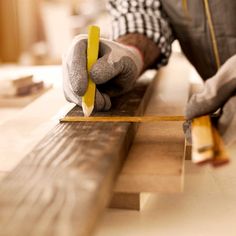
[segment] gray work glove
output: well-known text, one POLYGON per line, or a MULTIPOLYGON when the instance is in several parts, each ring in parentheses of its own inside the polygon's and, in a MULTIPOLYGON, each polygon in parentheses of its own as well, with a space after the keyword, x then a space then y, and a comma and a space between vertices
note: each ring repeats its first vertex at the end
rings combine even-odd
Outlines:
MULTIPOLYGON (((142 57, 138 50, 135 48, 112 41, 104 39, 100 39, 99 50, 99 58, 92 68, 90 74, 92 79, 97 86, 95 101, 95 111, 110 110, 111 104, 110 97, 120 95, 132 89, 136 81, 142 70, 143 64, 142 57)), ((86 53, 87 49, 87 35, 78 35, 73 41, 71 46, 63 59, 63 87, 65 96, 67 100, 81 106, 82 98, 86 91, 88 83, 87 61, 87 57, 86 53)))
POLYGON ((225 143, 229 145, 236 140, 236 77, 236 54, 234 56, 228 59, 214 76, 207 80, 202 91, 192 96, 186 107, 186 118, 191 119, 200 116, 213 113, 221 107, 221 112, 219 118, 217 122, 217 127, 219 131, 222 136, 225 143))

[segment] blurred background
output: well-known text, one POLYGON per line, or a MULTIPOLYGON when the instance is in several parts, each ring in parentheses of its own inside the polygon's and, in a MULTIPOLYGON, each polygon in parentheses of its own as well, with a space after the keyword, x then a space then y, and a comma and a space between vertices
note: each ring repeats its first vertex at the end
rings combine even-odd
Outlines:
POLYGON ((109 37, 110 31, 110 21, 106 9, 106 0, 0 0, 0 117, 1 115, 0 124, 22 112, 24 112, 24 108, 33 105, 33 101, 37 100, 47 94, 57 89, 58 96, 63 97, 62 86, 62 73, 61 60, 62 56, 69 46, 74 36, 81 33, 87 33, 87 26, 93 23, 101 27, 101 37, 109 37))
POLYGON ((110 27, 106 11, 105 4, 105 0, 24 0, 0 0, 0 63, 18 63, 24 65, 35 65, 60 64, 62 55, 74 36, 80 33, 86 33, 87 29, 87 25, 94 23, 98 24, 101 28, 102 34, 106 38, 109 34, 110 27))
MULTIPOLYGON (((60 89, 58 93, 63 97, 62 88, 62 73, 61 60, 62 56, 66 51, 75 35, 82 33, 87 33, 87 29, 88 25, 95 24, 101 27, 101 36, 108 38, 111 34, 111 21, 108 13, 106 9, 106 0, 0 0, 0 117, 1 115, 0 124, 5 120, 16 115, 14 114, 29 105, 35 100, 50 90, 56 87, 60 89)), ((173 48, 179 50, 179 46, 173 48)))

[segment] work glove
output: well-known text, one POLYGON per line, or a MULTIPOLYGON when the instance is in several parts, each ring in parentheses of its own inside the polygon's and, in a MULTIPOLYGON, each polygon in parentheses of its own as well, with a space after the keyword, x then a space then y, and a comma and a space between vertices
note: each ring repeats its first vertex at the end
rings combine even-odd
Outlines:
POLYGON ((234 55, 225 62, 215 75, 206 81, 203 90, 199 93, 194 94, 191 98, 187 105, 185 114, 187 119, 190 120, 196 117, 204 115, 213 113, 220 109, 220 112, 216 124, 217 128, 223 139, 225 143, 229 145, 236 140, 236 55, 234 55))
MULTIPOLYGON (((96 63, 92 67, 90 74, 91 78, 96 85, 95 108, 96 111, 105 111, 111 109, 111 104, 110 97, 117 96, 129 91, 134 87, 135 82, 142 70, 143 64, 142 55, 136 48, 105 39, 100 39, 99 50, 99 57, 96 63)), ((87 58, 87 35, 78 35, 73 41, 71 46, 63 59, 63 84, 64 94, 67 100, 80 106, 82 102, 82 97, 85 93, 87 89, 88 83, 87 58)))

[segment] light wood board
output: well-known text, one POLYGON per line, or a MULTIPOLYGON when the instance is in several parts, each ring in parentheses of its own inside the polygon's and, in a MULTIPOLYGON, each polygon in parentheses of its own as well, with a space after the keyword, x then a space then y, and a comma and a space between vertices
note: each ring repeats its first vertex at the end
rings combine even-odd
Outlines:
MULTIPOLYGON (((183 122, 175 121, 171 122, 144 123, 140 124, 137 134, 124 166, 120 174, 115 187, 115 192, 120 193, 160 192, 178 192, 182 191, 184 174, 184 157, 185 139, 182 127, 183 122)), ((183 115, 185 105, 188 99, 189 81, 190 68, 188 63, 182 63, 186 60, 181 56, 172 59, 169 63, 168 67, 160 70, 158 77, 154 85, 154 91, 144 115, 183 115)))
POLYGON ((148 193, 115 193, 112 198, 110 204, 110 208, 124 209, 131 210, 135 210, 139 211, 143 209, 145 205, 145 204, 148 200, 150 194, 148 193))
POLYGON ((63 96, 62 89, 57 87, 51 89, 46 93, 26 107, 19 111, 17 111, 10 117, 2 123, 0 125, 0 171, 7 172, 12 171, 16 166, 51 129, 58 124, 58 120, 61 114, 71 109, 73 104, 68 104, 63 96), (11 148, 13 143, 15 148, 11 148))

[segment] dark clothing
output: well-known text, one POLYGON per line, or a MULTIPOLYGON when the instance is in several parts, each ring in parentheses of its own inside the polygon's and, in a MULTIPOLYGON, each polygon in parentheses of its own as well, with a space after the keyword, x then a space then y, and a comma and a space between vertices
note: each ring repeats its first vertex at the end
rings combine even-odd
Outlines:
POLYGON ((125 0, 110 0, 109 3, 113 20, 113 29, 115 38, 130 33, 142 33, 154 41, 162 50, 162 63, 164 64, 168 58, 170 50, 169 45, 174 39, 178 39, 185 55, 197 70, 204 80, 214 75, 218 69, 216 61, 216 57, 213 45, 213 40, 209 25, 209 17, 206 12, 206 2, 208 4, 218 51, 221 66, 225 61, 236 53, 236 0, 212 0, 208 1, 200 0, 191 0, 187 1, 187 12, 183 7, 183 0, 133 0, 129 1, 125 0))

